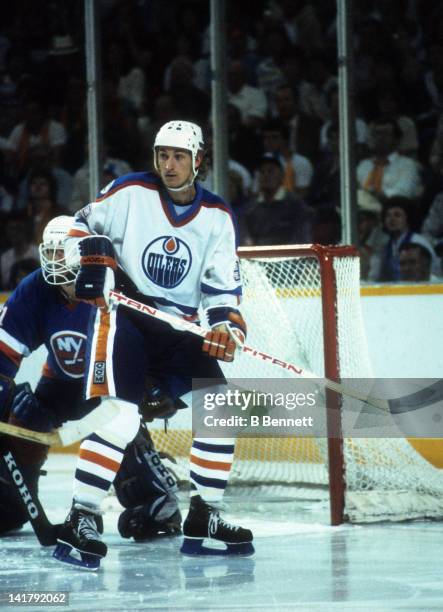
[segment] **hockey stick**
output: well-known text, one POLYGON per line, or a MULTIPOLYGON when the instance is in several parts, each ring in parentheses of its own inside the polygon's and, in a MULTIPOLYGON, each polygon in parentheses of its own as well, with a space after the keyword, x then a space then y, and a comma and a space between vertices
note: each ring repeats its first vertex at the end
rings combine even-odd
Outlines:
MULTIPOLYGON (((242 348, 242 352, 250 357, 269 364, 276 369, 276 375, 279 370, 284 370, 302 378, 311 378, 321 380, 325 387, 339 393, 367 404, 386 413, 399 414, 427 406, 443 399, 443 379, 428 387, 403 397, 388 400, 372 397, 357 390, 327 378, 321 377, 297 365, 260 351, 245 344, 242 348)), ((185 331, 204 338, 209 331, 192 322, 182 319, 130 298, 121 293, 110 291, 111 301, 169 324, 176 330, 185 331)))
POLYGON ((5 434, 24 439, 41 444, 49 446, 67 446, 85 437, 103 425, 119 412, 119 408, 110 402, 106 402, 106 404, 102 404, 78 421, 69 421, 63 425, 58 429, 51 432, 40 432, 7 423, 0 422, 0 432, 5 434))
POLYGON ((33 493, 24 476, 22 468, 7 445, 4 436, 0 442, 2 459, 6 466, 10 478, 11 486, 15 488, 16 496, 22 506, 26 512, 37 538, 42 546, 54 546, 57 542, 57 538, 59 525, 54 525, 49 521, 37 495, 33 493))

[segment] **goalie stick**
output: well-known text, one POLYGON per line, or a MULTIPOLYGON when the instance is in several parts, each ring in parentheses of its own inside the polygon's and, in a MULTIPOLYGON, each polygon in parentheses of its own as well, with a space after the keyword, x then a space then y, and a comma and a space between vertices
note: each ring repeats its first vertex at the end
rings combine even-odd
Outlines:
POLYGON ((48 446, 67 446, 85 437, 109 421, 109 419, 116 415, 119 409, 113 404, 107 401, 106 405, 100 405, 78 421, 70 421, 61 426, 60 428, 51 432, 40 432, 17 426, 8 423, 0 422, 0 433, 2 433, 48 446))
POLYGON ((43 546, 54 546, 57 542, 57 538, 59 525, 54 525, 49 521, 38 497, 38 495, 33 493, 32 489, 28 484, 23 472, 23 469, 15 458, 13 453, 7 444, 5 437, 0 440, 1 456, 2 460, 6 466, 9 476, 10 486, 14 487, 17 498, 24 509, 32 526, 39 543, 43 546))
MULTIPOLYGON (((400 414, 428 406, 443 399, 443 380, 438 381, 426 388, 399 398, 389 399, 390 400, 372 397, 348 386, 324 377, 319 376, 299 366, 244 344, 241 350, 245 354, 254 359, 265 362, 274 367, 276 371, 283 369, 297 376, 304 378, 313 378, 321 380, 326 388, 362 402, 387 413, 400 414)), ((188 332, 205 338, 208 330, 201 327, 185 319, 182 319, 130 298, 119 292, 110 291, 111 301, 167 323, 176 330, 188 332)))

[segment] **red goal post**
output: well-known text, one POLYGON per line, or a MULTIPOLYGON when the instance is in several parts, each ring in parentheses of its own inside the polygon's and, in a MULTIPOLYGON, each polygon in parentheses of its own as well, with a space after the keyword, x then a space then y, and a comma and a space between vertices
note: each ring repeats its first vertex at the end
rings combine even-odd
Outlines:
MULTIPOLYGON (((344 378, 373 378, 368 351, 360 299, 360 272, 358 250, 350 246, 322 246, 317 244, 261 247, 244 247, 239 249, 244 296, 241 308, 248 326, 248 344, 269 354, 296 364, 322 377, 337 381, 344 378)), ((239 438, 229 484, 276 483, 320 485, 329 487, 331 524, 338 525, 345 520, 356 521, 395 520, 428 516, 443 516, 443 479, 439 471, 424 460, 405 439, 343 439, 341 427, 341 409, 343 402, 352 401, 327 388, 326 393, 328 439, 306 438, 239 438)), ((178 459, 180 476, 186 478, 189 450, 192 438, 190 410, 184 410, 170 421, 170 432, 166 435, 157 429, 152 431, 156 446, 178 459)), ((240 354, 232 364, 221 364, 227 378, 277 378, 274 369, 240 354)), ((283 370, 278 376, 293 376, 283 370)))

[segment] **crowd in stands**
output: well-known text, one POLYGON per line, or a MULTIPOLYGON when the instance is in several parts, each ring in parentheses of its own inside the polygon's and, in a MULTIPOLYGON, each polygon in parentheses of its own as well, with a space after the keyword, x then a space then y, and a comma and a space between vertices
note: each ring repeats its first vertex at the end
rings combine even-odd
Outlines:
MULTIPOLYGON (((336 0, 257 0, 253 3, 227 1, 226 48, 230 203, 238 216, 241 245, 261 245, 316 242, 335 245, 341 240, 336 0)), ((443 276, 443 0, 359 0, 353 3, 354 87, 358 238, 364 282, 384 282, 437 280, 443 276)), ((38 247, 45 224, 56 214, 71 214, 89 202, 89 187, 83 3, 75 0, 56 2, 18 0, 3 7, 0 33, 0 290, 11 290, 24 275, 38 266, 38 247)), ((100 0, 104 158, 102 185, 123 174, 152 168, 152 145, 156 131, 164 122, 178 118, 195 121, 204 127, 210 166, 203 185, 212 188, 209 4, 206 0, 177 0, 169 4, 158 0, 100 0)))

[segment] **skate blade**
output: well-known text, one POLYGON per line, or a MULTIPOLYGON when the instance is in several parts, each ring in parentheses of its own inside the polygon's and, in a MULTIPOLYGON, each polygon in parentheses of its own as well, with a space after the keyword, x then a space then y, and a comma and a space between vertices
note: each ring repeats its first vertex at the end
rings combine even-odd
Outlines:
POLYGON ((236 544, 225 543, 226 549, 218 548, 212 548, 203 545, 203 539, 185 538, 180 550, 181 554, 190 555, 226 556, 235 555, 248 556, 254 554, 255 550, 252 543, 248 542, 236 544))
POLYGON ((63 543, 59 543, 54 550, 53 557, 59 561, 73 565, 79 568, 95 571, 100 567, 100 561, 101 557, 88 553, 78 551, 71 546, 63 543))

